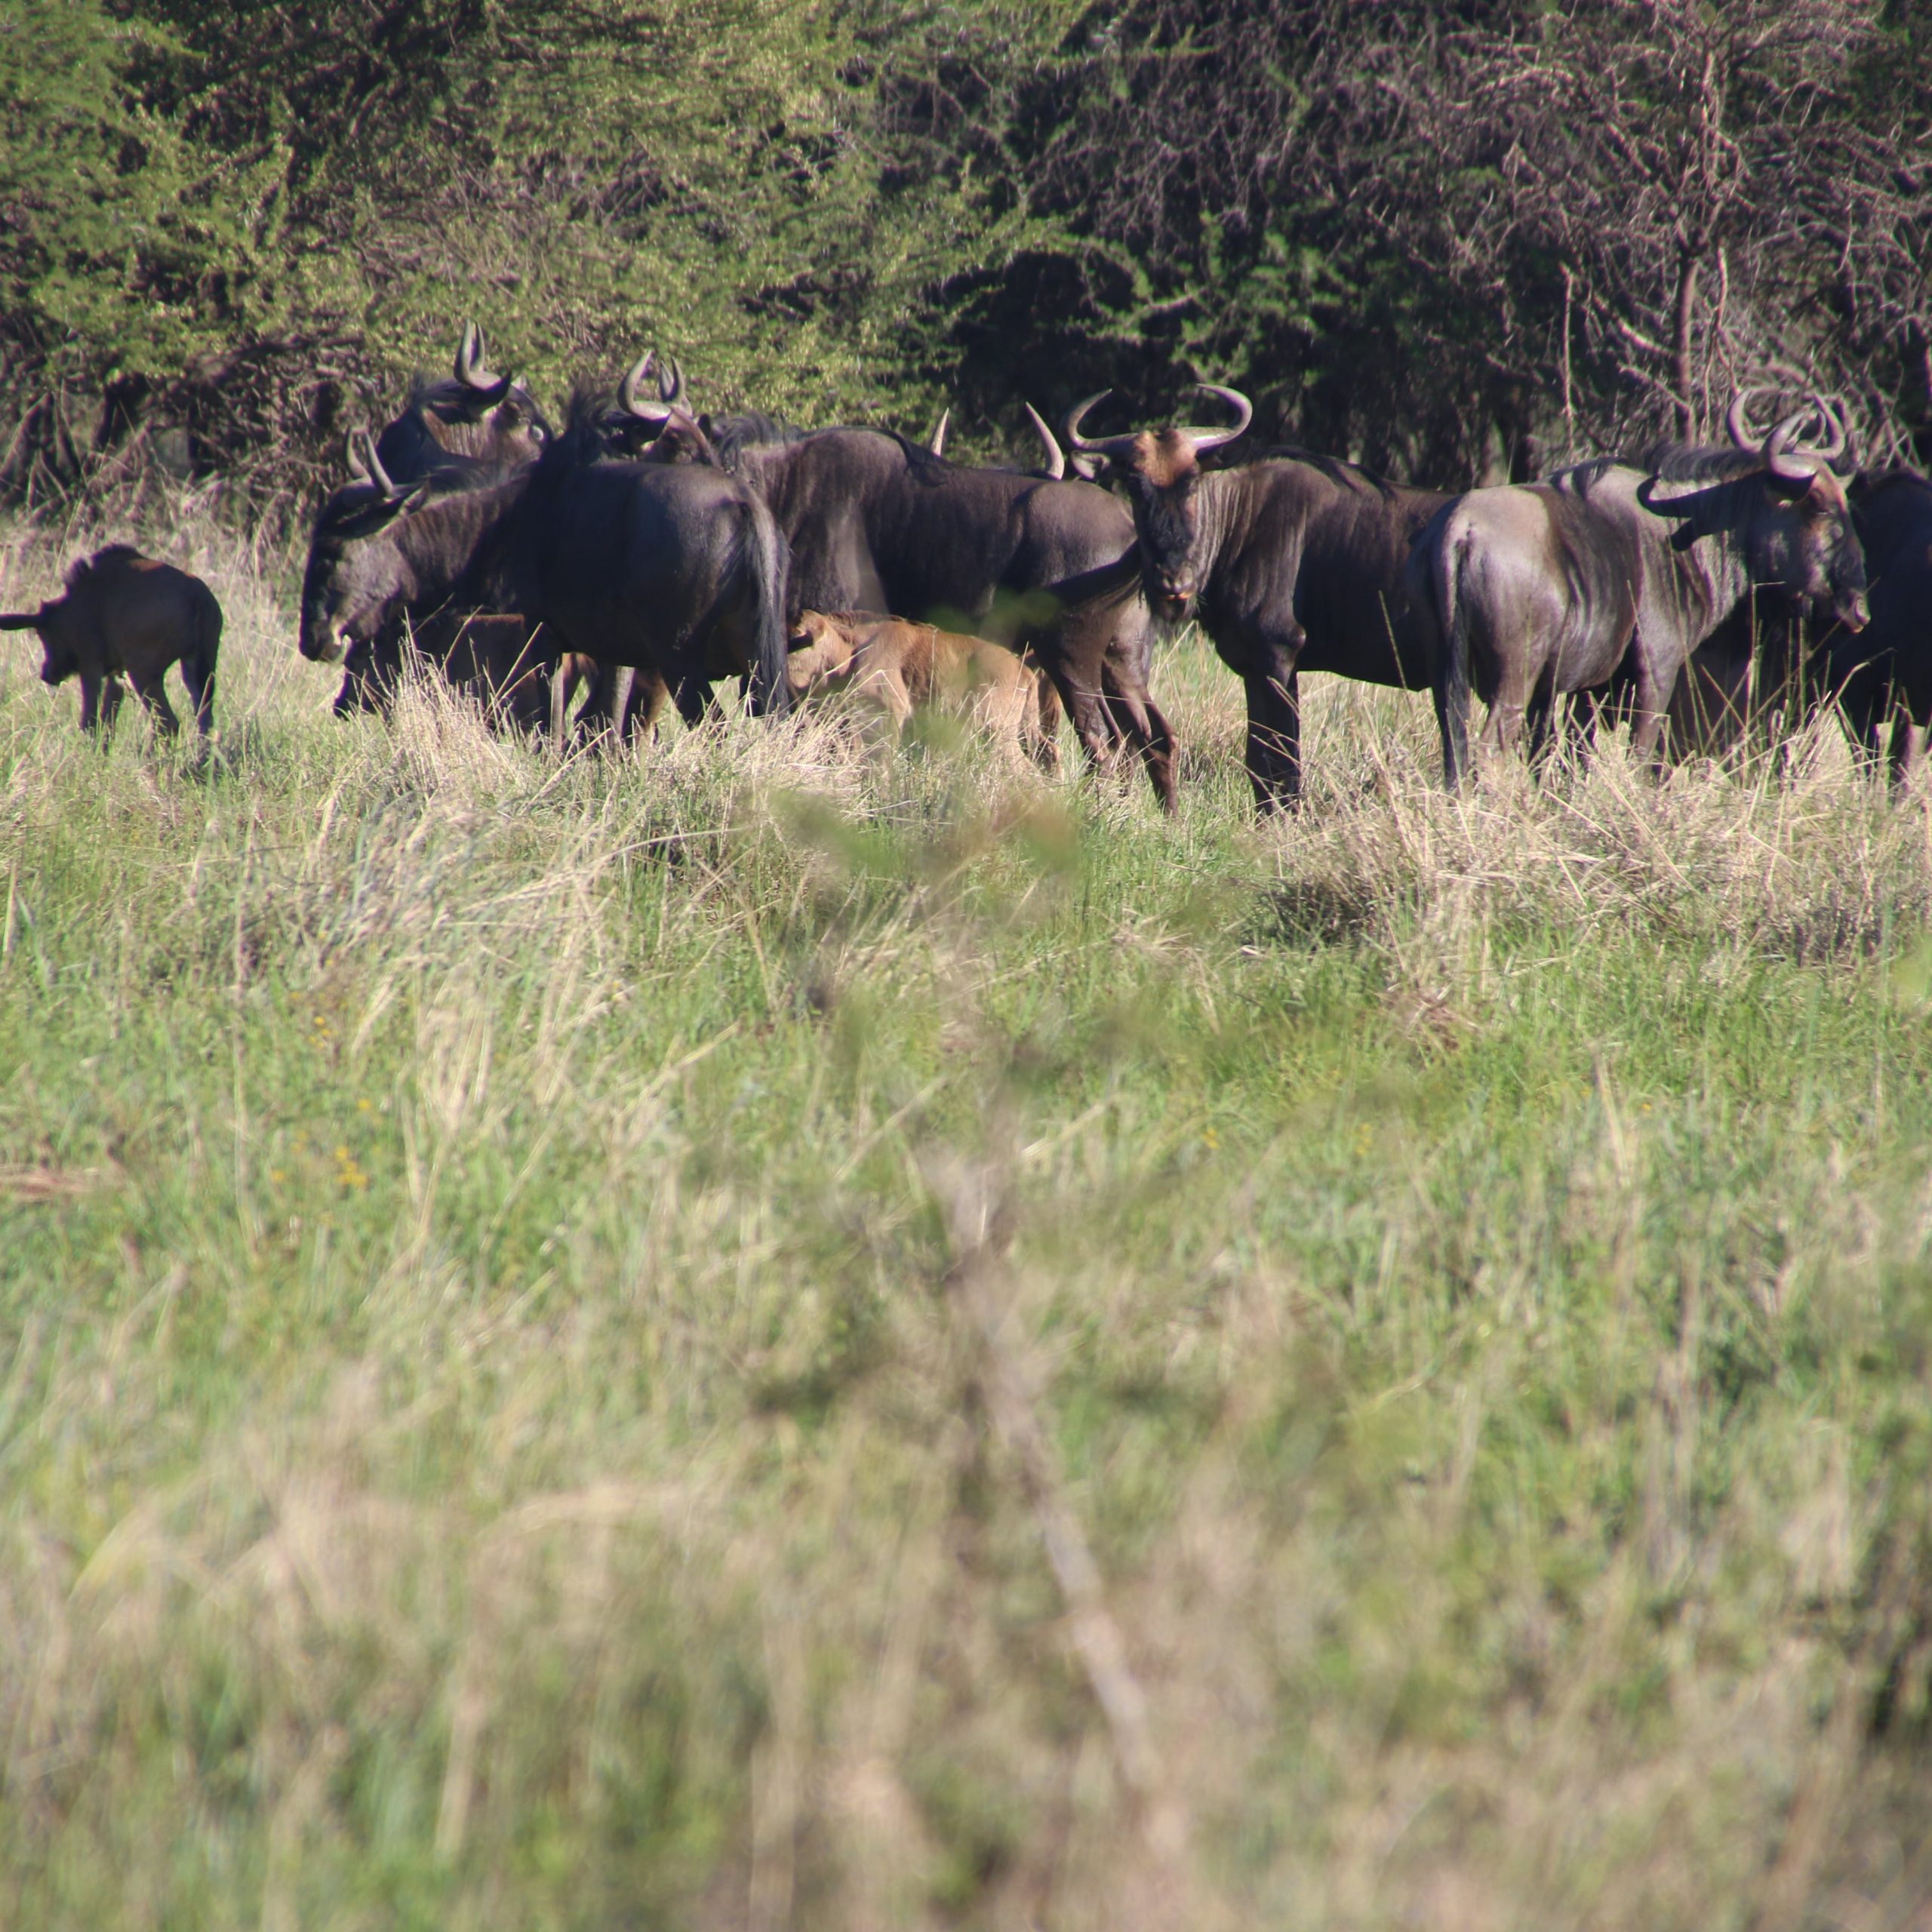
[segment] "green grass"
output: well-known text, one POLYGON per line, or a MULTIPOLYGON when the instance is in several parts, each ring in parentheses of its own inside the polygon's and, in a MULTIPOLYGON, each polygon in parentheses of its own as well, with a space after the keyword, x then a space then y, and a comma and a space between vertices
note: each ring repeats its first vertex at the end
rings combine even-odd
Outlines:
MULTIPOLYGON (((1906 1927, 1929 1904, 1932 1270, 1932 816, 1856 774, 1829 731, 1774 759, 1640 782, 1614 746, 1589 774, 1440 794, 1426 704, 1330 686, 1312 702, 1313 797, 1294 823, 1257 829, 1238 769, 1239 688, 1188 640, 1157 675, 1189 744, 1182 812, 1164 822, 1133 782, 1011 780, 987 746, 938 734, 890 758, 820 718, 559 764, 421 690, 388 723, 330 718, 331 677, 295 657, 285 572, 217 549, 199 560, 229 610, 217 754, 203 767, 129 729, 103 755, 14 645, 0 691, 0 1925, 42 1927, 776 1926, 1906 1927)), ((45 589, 62 559, 20 534, 0 555, 8 606, 45 589)))

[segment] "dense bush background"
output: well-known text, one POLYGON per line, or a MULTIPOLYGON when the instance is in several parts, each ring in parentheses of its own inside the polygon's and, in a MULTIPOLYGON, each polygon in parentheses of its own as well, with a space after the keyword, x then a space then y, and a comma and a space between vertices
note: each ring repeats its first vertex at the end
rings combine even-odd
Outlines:
POLYGON ((963 448, 991 454, 1018 432, 1023 395, 1052 412, 1109 383, 1149 414, 1174 407, 1198 374, 1240 383, 1263 401, 1260 428, 1434 481, 1534 472, 1576 451, 1708 423, 1735 377, 1777 367, 1847 393, 1873 454, 1932 456, 1932 20, 1908 0, 1564 0, 1231 2, 1228 0, 971 0, 940 9, 879 0, 13 0, 0 28, 0 488, 15 501, 112 496, 168 473, 213 484, 245 514, 291 507, 317 486, 317 458, 349 423, 392 407, 411 371, 444 361, 463 314, 548 397, 658 341, 681 353, 709 402, 754 401, 808 421, 877 417, 919 428, 950 401, 963 448))

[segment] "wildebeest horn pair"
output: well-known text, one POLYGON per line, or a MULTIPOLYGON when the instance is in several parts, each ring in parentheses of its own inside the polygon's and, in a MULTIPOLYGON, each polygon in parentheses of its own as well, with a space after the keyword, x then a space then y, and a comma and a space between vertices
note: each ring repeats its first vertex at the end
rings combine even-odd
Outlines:
POLYGON ((378 456, 374 437, 366 428, 349 431, 346 441, 346 461, 352 481, 374 485, 386 497, 393 498, 403 494, 402 488, 391 478, 378 456))
POLYGON ((1043 445, 1044 459, 1042 466, 1044 472, 1051 480, 1063 480, 1066 468, 1066 460, 1063 451, 1046 422, 1029 402, 1023 401, 1023 407, 1029 420, 1043 445))
POLYGON ((640 420, 662 425, 675 414, 689 414, 685 408, 681 370, 674 357, 666 355, 657 368, 660 401, 654 403, 639 395, 638 390, 657 359, 655 349, 647 350, 619 383, 618 400, 625 413, 640 420))
MULTIPOLYGON (((1245 432, 1253 418, 1253 405, 1241 392, 1220 385, 1203 383, 1195 386, 1202 392, 1220 398, 1237 412, 1238 420, 1232 426, 1219 430, 1187 426, 1177 429, 1171 433, 1185 439, 1197 456, 1232 441, 1245 432)), ((1066 421, 1067 440, 1075 450, 1120 461, 1131 457, 1136 440, 1134 433, 1100 438, 1088 438, 1080 433, 1079 423, 1086 414, 1112 392, 1106 389, 1085 399, 1071 412, 1066 421)))
POLYGON ((1789 481, 1806 481, 1815 476, 1820 467, 1832 466, 1844 455, 1849 444, 1849 432, 1841 411, 1823 395, 1814 391, 1809 407, 1787 414, 1761 438, 1749 422, 1749 408, 1753 398, 1777 392, 1771 386, 1757 386, 1739 390, 1727 411, 1726 427, 1735 446, 1760 454, 1768 472, 1789 481), (1808 417, 1815 417, 1830 440, 1822 447, 1799 448, 1796 433, 1808 417))
MULTIPOLYGON (((1029 402, 1023 402, 1023 408, 1044 448, 1043 472, 1051 480, 1063 480, 1066 469, 1066 457, 1048 424, 1029 402)), ((928 441, 928 450, 934 457, 943 457, 950 413, 949 408, 942 413, 928 441)))
POLYGON ((512 377, 498 377, 485 365, 482 333, 473 321, 465 321, 455 358, 454 372, 458 383, 492 405, 503 402, 512 386, 512 377))

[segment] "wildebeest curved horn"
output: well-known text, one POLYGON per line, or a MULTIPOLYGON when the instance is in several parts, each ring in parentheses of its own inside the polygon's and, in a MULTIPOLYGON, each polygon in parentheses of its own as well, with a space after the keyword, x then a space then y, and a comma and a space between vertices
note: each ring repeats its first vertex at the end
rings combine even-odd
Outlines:
POLYGON ((1758 385, 1740 389, 1735 394, 1726 414, 1726 429, 1735 447, 1756 453, 1761 447, 1764 439, 1750 424, 1748 414, 1750 404, 1755 398, 1773 392, 1773 386, 1758 385))
POLYGON ((1811 401, 1823 432, 1829 439, 1824 445, 1815 447, 1815 452, 1825 463, 1835 467, 1845 454, 1850 443, 1850 432, 1840 398, 1829 397, 1816 390, 1811 391, 1811 401))
POLYGON ((481 331, 473 321, 466 321, 459 342, 455 362, 455 374, 460 384, 497 404, 506 397, 513 382, 510 377, 500 377, 487 368, 484 361, 484 343, 481 331))
MULTIPOLYGON (((618 401, 623 412, 637 420, 660 425, 669 420, 675 405, 669 398, 655 403, 641 396, 638 392, 656 361, 655 349, 648 349, 621 380, 618 390, 618 401)), ((664 386, 660 375, 660 392, 664 386)))
POLYGON ((346 465, 352 481, 361 483, 373 482, 373 479, 361 450, 358 437, 362 432, 352 429, 346 434, 345 451, 346 465))
POLYGON ((1084 437, 1079 430, 1080 421, 1091 408, 1113 393, 1107 389, 1087 398, 1072 409, 1066 420, 1065 430, 1068 442, 1074 449, 1116 460, 1124 460, 1131 454, 1137 438, 1134 432, 1098 439, 1084 437))
POLYGON ((1218 430, 1189 427, 1179 429, 1177 433, 1187 438, 1197 455, 1229 443, 1244 432, 1253 420, 1253 404, 1241 392, 1223 386, 1202 383, 1195 386, 1203 392, 1218 397, 1237 411, 1238 420, 1231 426, 1218 430))
POLYGON ((936 457, 943 457, 946 434, 949 423, 949 407, 942 412, 929 440, 928 447, 931 454, 936 457))
POLYGON ((1793 451, 1797 429, 1809 412, 1801 410, 1784 417, 1771 431, 1763 445, 1762 456, 1766 469, 1773 475, 1791 481, 1808 481, 1814 478, 1821 463, 1816 456, 1793 451))
MULTIPOLYGON (((373 435, 365 429, 359 432, 361 439, 359 451, 363 479, 373 483, 386 497, 393 498, 404 494, 401 487, 393 481, 380 460, 373 435)), ((357 448, 353 433, 351 438, 352 450, 357 448)), ((356 467, 352 457, 352 471, 356 467)))
POLYGON ((684 385, 681 368, 674 355, 667 353, 660 363, 658 373, 658 384, 660 398, 666 403, 675 406, 681 405, 684 395, 684 385))
POLYGON ((1048 424, 1029 402, 1023 401, 1023 408, 1045 452, 1043 468, 1047 475, 1053 480, 1062 480, 1065 475, 1066 462, 1064 454, 1048 424))

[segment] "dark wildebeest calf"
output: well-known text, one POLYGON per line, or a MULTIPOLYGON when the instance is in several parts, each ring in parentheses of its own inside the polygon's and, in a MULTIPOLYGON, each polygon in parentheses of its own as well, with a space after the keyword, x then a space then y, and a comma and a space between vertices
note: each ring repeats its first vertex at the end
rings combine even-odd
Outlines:
POLYGON ((1134 512, 1146 596, 1161 616, 1178 620, 1192 608, 1220 657, 1244 682, 1247 714, 1246 764, 1259 808, 1265 812, 1298 803, 1302 786, 1299 672, 1306 669, 1402 688, 1424 688, 1433 675, 1432 632, 1414 612, 1404 574, 1414 536, 1449 497, 1444 494, 1391 485, 1352 465, 1294 450, 1223 470, 1202 471, 1198 458, 1243 433, 1252 417, 1251 405, 1238 390, 1202 384, 1235 410, 1238 420, 1223 429, 1172 427, 1094 439, 1081 434, 1080 421, 1108 392, 1078 405, 1067 420, 1068 439, 1075 451, 1106 460, 1124 482, 1134 512))
POLYGON ((66 574, 65 595, 32 612, 0 615, 0 629, 35 629, 43 644, 42 681, 52 686, 77 675, 82 685, 81 723, 83 731, 111 730, 123 695, 119 678, 125 674, 161 732, 171 736, 179 727, 165 691, 165 673, 177 661, 194 709, 198 731, 205 738, 212 729, 216 663, 223 618, 219 603, 206 584, 189 573, 144 556, 131 546, 117 544, 75 564, 66 574))
POLYGON ((1741 395, 1729 414, 1734 448, 1672 450, 1643 469, 1610 458, 1581 464, 1543 483, 1472 491, 1441 509, 1417 539, 1409 565, 1411 597, 1436 626, 1435 686, 1447 782, 1458 785, 1468 765, 1467 719, 1471 685, 1490 706, 1485 749, 1508 750, 1529 722, 1533 753, 1545 744, 1555 696, 1607 687, 1626 666, 1633 685, 1633 748, 1641 757, 1654 756, 1674 686, 1685 658, 1760 585, 1778 586, 1789 599, 1829 606, 1852 630, 1866 623, 1864 562, 1844 489, 1822 456, 1793 447, 1798 415, 1779 424, 1758 447, 1745 433, 1741 395))

